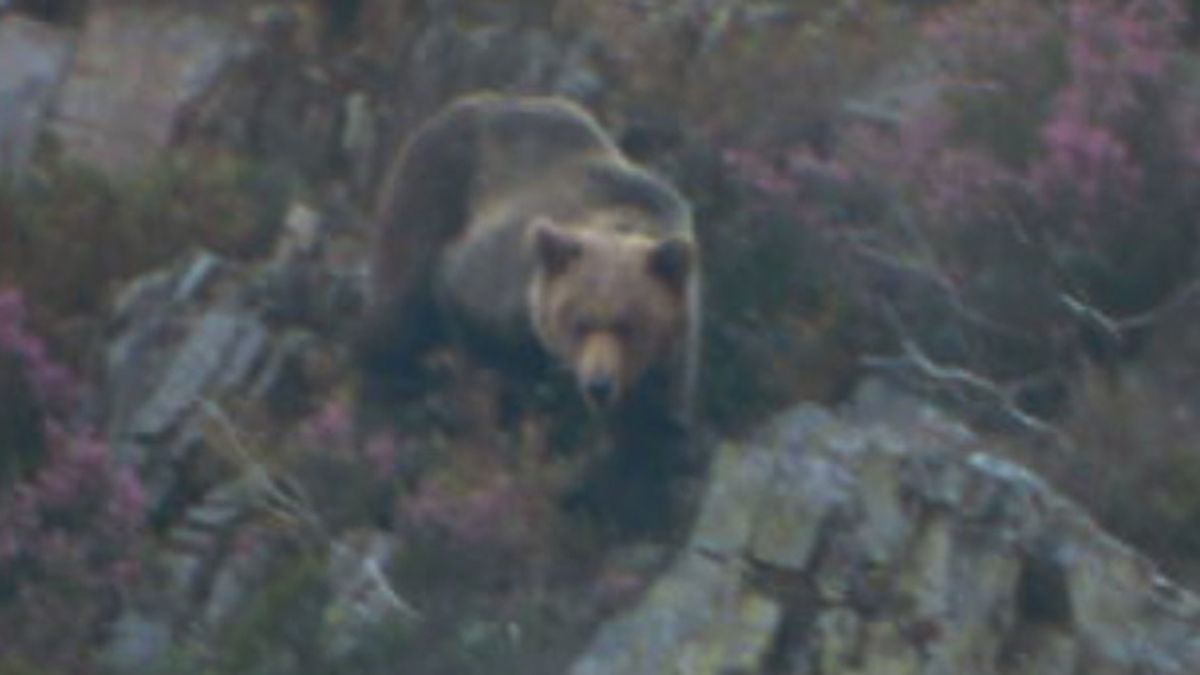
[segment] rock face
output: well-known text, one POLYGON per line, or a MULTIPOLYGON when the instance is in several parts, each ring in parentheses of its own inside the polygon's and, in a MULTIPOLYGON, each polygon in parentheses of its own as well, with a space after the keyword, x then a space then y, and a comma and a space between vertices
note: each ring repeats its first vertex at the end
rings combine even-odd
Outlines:
POLYGON ((90 14, 78 47, 75 64, 57 99, 52 125, 68 156, 114 173, 145 165, 172 141, 190 104, 194 103, 212 86, 224 69, 249 47, 233 28, 219 21, 166 8, 122 7, 100 7, 90 14))
POLYGON ((28 161, 42 127, 45 113, 51 98, 66 72, 72 51, 73 39, 70 32, 15 15, 0 15, 0 172, 20 173, 28 161))
MULTIPOLYGON (((180 639, 216 630, 241 611, 259 589, 305 556, 295 553, 292 540, 251 529, 281 492, 266 469, 245 454, 244 442, 225 407, 229 402, 256 405, 293 422, 329 391, 319 371, 327 359, 336 359, 340 318, 352 314, 362 289, 358 267, 336 264, 330 229, 318 214, 297 203, 284 224, 274 255, 256 264, 240 263, 203 251, 133 281, 115 298, 105 355, 100 420, 118 457, 137 468, 146 488, 151 521, 164 532, 164 546, 155 553, 156 582, 116 620, 106 654, 110 666, 122 673, 169 655, 180 639), (217 444, 233 454, 215 451, 217 444)), ((370 531, 342 533, 319 544, 328 561, 331 649, 349 652, 357 645, 353 629, 412 613, 386 584, 380 571, 392 553, 393 539, 370 531)), ((292 663, 279 672, 294 672, 301 667, 292 663)))
POLYGON ((111 439, 120 457, 138 466, 148 485, 153 510, 161 511, 178 487, 184 468, 196 455, 200 437, 201 405, 237 389, 249 390, 267 359, 267 333, 260 319, 233 298, 210 307, 204 302, 206 291, 230 271, 216 257, 203 252, 188 262, 138 280, 119 298, 115 319, 119 328, 108 349, 105 398, 111 439))
POLYGON ((879 406, 869 397, 841 418, 814 407, 802 407, 778 418, 767 431, 748 443, 725 443, 718 452, 707 497, 690 540, 669 572, 656 582, 639 605, 604 626, 571 672, 575 675, 774 673, 794 675, 946 675, 1200 673, 1200 600, 1163 579, 1149 561, 1098 529, 1084 513, 1022 468, 982 453, 976 437, 916 404, 879 406))

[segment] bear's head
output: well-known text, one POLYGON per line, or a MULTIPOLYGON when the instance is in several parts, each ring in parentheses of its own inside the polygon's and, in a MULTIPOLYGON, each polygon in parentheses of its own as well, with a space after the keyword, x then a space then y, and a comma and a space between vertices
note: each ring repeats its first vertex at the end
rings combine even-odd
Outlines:
POLYGON ((644 235, 619 233, 601 228, 569 228, 542 218, 533 223, 530 231, 536 265, 530 292, 533 325, 543 348, 571 370, 588 405, 601 410, 614 407, 654 365, 665 363, 686 347, 688 319, 688 291, 695 269, 694 243, 684 238, 653 239, 644 235))

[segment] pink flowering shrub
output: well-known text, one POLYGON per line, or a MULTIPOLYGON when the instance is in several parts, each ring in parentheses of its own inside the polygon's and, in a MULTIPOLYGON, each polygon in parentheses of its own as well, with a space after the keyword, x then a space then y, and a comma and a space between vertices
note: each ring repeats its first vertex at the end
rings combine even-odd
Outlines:
POLYGON ((748 183, 788 211, 794 222, 833 243, 849 262, 841 276, 841 291, 881 320, 878 330, 916 345, 937 363, 966 367, 999 382, 1029 381, 1028 401, 1060 390, 1084 353, 1111 366, 1133 353, 1147 324, 1142 317, 1169 301, 1193 279, 1200 209, 1200 167, 1196 152, 1200 117, 1196 98, 1187 94, 1176 67, 1183 50, 1179 37, 1186 16, 1176 0, 1073 0, 1060 8, 1029 0, 948 4, 924 17, 922 34, 936 67, 911 89, 925 93, 899 106, 893 122, 857 121, 846 124, 818 160, 807 149, 749 149, 730 153, 728 164, 748 183))
POLYGON ((105 443, 85 437, 72 438, 61 432, 52 435, 52 453, 47 465, 32 478, 0 498, 0 632, 6 638, 0 645, 0 664, 8 660, 61 668, 66 672, 84 672, 106 619, 110 619, 122 599, 122 593, 138 576, 137 542, 144 516, 144 500, 140 483, 131 472, 117 468, 105 443))
POLYGON ((400 537, 458 558, 465 549, 474 557, 489 556, 520 558, 541 548, 539 539, 548 534, 559 466, 537 448, 526 448, 521 455, 495 446, 502 433, 484 419, 473 419, 463 427, 471 432, 435 441, 420 423, 401 429, 380 429, 364 439, 358 439, 353 414, 346 404, 332 399, 301 424, 294 441, 288 445, 291 456, 281 460, 282 468, 297 481, 316 515, 332 528, 379 520, 394 522, 400 537))
POLYGON ((48 355, 43 343, 25 330, 21 295, 14 291, 0 292, 0 349, 17 354, 44 412, 46 455, 41 465, 0 492, 0 642, 0 664, 25 664, 67 672, 90 672, 90 651, 95 647, 105 621, 112 617, 130 584, 138 576, 138 544, 145 513, 145 501, 140 480, 131 470, 118 464, 104 442, 70 421, 82 387, 71 373, 48 355))
POLYGON ((389 518, 391 497, 397 486, 398 469, 405 463, 415 461, 414 449, 390 430, 379 431, 365 439, 359 440, 351 407, 341 400, 330 399, 300 423, 296 433, 282 445, 283 456, 263 456, 263 461, 300 488, 302 506, 312 511, 304 517, 314 517, 331 530, 389 518))
POLYGON ((465 546, 509 547, 516 550, 533 538, 536 530, 524 509, 527 496, 519 483, 510 475, 500 474, 470 486, 451 486, 434 481, 422 486, 404 504, 404 515, 412 527, 439 533, 465 546))
POLYGON ((22 293, 12 289, 0 290, 0 349, 16 356, 24 362, 26 374, 33 387, 39 403, 55 415, 68 415, 79 400, 80 385, 69 369, 53 360, 49 355, 44 342, 26 329, 27 313, 22 293))

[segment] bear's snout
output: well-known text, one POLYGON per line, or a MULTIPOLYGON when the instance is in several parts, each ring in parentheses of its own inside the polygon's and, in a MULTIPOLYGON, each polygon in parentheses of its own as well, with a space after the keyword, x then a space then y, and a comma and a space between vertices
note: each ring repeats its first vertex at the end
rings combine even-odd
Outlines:
POLYGON ((583 389, 585 397, 592 406, 599 408, 608 408, 615 402, 617 389, 616 384, 612 378, 604 375, 591 378, 583 383, 583 389))
POLYGON ((579 356, 576 373, 582 394, 589 405, 599 409, 611 408, 617 401, 620 395, 621 347, 616 337, 606 332, 597 332, 587 337, 584 341, 579 356))

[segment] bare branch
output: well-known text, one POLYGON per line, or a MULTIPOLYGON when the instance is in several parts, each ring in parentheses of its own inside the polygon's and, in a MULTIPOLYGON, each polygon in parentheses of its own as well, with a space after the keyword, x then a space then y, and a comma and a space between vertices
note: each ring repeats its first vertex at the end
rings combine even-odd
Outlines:
POLYGON ((1121 340, 1122 328, 1119 321, 1110 317, 1101 310, 1063 291, 1058 296, 1061 303, 1075 316, 1097 327, 1111 338, 1117 341, 1121 340))
POLYGON ((945 296, 951 309, 963 319, 970 323, 1003 336, 1031 343, 1036 341, 1035 337, 1025 332, 994 319, 969 306, 963 299, 959 290, 952 280, 940 270, 908 262, 870 246, 852 244, 856 253, 868 260, 903 273, 908 273, 920 278, 932 285, 945 296))
POLYGON ((200 409, 220 427, 227 437, 230 446, 236 453, 250 477, 263 491, 267 498, 264 502, 264 507, 285 522, 297 523, 306 527, 317 534, 323 539, 327 538, 327 530, 320 517, 302 492, 296 497, 289 494, 251 454, 242 440, 238 429, 221 406, 214 401, 204 400, 200 409))
POLYGON ((1117 325, 1123 330, 1127 330, 1146 326, 1155 323, 1171 312, 1186 306, 1200 295, 1200 279, 1195 279, 1188 284, 1180 288, 1173 296, 1157 306, 1143 313, 1115 320, 1117 325))
POLYGON ((1125 317, 1115 317, 1075 296, 1065 292, 1059 293, 1058 298, 1061 304, 1076 317, 1101 331, 1115 342, 1120 343, 1128 331, 1154 324, 1172 312, 1187 306, 1200 294, 1200 278, 1180 288, 1174 295, 1158 305, 1142 313, 1125 317))
MULTIPOLYGON (((363 569, 367 581, 375 587, 390 606, 402 616, 411 621, 418 621, 423 618, 422 614, 400 595, 395 590, 381 567, 378 557, 374 555, 369 555, 362 559, 363 569)), ((335 542, 334 546, 341 555, 353 555, 348 546, 343 543, 335 542)))
POLYGON ((936 385, 959 395, 969 393, 987 400, 989 404, 1025 429, 1050 437, 1061 447, 1069 449, 1074 446, 1065 433, 1055 426, 1025 411, 1018 401, 1019 394, 1033 382, 1043 378, 1034 376, 1026 377, 1012 383, 1000 384, 987 377, 961 367, 942 364, 930 357, 909 334, 894 308, 885 304, 884 312, 896 333, 902 349, 902 356, 865 356, 862 361, 865 366, 881 369, 909 368, 936 385))

